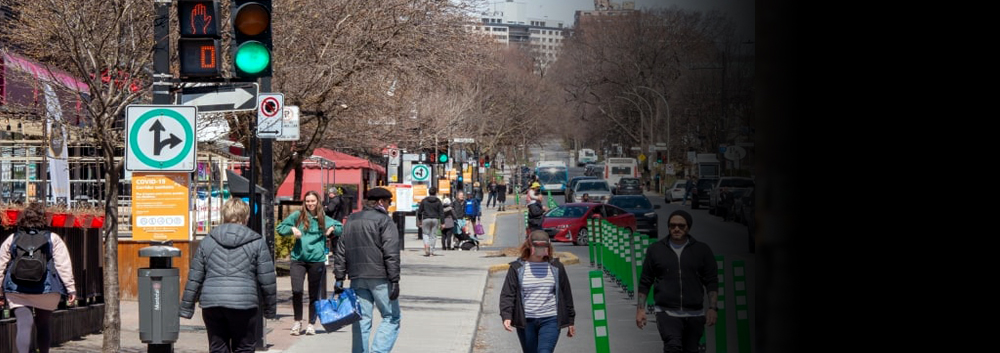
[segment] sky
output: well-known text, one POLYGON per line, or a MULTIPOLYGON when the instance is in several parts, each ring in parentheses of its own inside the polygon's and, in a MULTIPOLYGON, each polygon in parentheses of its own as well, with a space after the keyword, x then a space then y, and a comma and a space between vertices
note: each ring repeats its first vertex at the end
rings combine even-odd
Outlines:
MULTIPOLYGON (((675 4, 681 9, 707 11, 716 9, 729 14, 736 21, 738 37, 742 40, 753 40, 755 32, 754 20, 755 16, 755 0, 634 0, 636 9, 663 8, 668 8, 675 4)), ((567 27, 573 26, 575 10, 594 10, 594 0, 513 0, 517 2, 527 2, 527 12, 529 17, 546 18, 562 20, 567 27)), ((621 4, 624 0, 612 0, 621 4)), ((490 2, 507 0, 486 0, 490 2)))

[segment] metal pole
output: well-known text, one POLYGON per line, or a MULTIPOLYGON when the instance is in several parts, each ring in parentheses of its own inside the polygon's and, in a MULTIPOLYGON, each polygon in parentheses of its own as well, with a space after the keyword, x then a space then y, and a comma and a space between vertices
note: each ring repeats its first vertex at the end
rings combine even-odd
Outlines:
MULTIPOLYGON (((172 77, 169 72, 170 61, 169 56, 169 11, 172 0, 156 0, 154 6, 156 14, 154 21, 154 38, 153 67, 154 71, 153 84, 153 104, 171 104, 171 93, 170 95, 171 81, 172 77)), ((173 352, 173 343, 165 344, 147 344, 147 352, 173 352)))

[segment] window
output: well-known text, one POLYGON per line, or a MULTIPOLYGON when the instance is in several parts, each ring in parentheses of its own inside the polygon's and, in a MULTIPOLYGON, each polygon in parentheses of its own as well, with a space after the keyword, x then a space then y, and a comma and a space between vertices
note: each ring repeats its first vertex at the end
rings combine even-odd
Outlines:
POLYGON ((546 214, 545 217, 556 218, 578 218, 583 216, 587 213, 587 208, 583 206, 576 206, 568 207, 560 206, 553 209, 546 214))

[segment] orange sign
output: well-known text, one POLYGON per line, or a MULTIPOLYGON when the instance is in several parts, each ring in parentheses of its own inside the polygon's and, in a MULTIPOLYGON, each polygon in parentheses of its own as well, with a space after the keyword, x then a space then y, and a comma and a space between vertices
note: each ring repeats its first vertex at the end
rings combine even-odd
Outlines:
POLYGON ((132 239, 142 241, 191 240, 191 228, 189 219, 190 205, 190 173, 144 173, 134 172, 132 178, 132 239))
POLYGON ((439 189, 438 193, 439 195, 443 195, 450 194, 450 181, 447 179, 439 179, 438 182, 438 189, 439 189))

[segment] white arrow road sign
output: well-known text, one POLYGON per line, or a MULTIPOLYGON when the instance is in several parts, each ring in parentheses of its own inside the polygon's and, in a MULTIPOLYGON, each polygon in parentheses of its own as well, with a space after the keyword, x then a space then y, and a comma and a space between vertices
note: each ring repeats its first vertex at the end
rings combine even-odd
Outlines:
POLYGON ((240 85, 232 85, 197 87, 183 88, 180 95, 178 95, 178 104, 182 105, 197 106, 199 113, 214 112, 235 111, 254 110, 256 107, 257 96, 259 91, 257 83, 240 85))
POLYGON ((283 97, 283 93, 267 93, 258 95, 257 104, 257 134, 259 138, 275 138, 282 135, 283 114, 284 110, 283 97))

